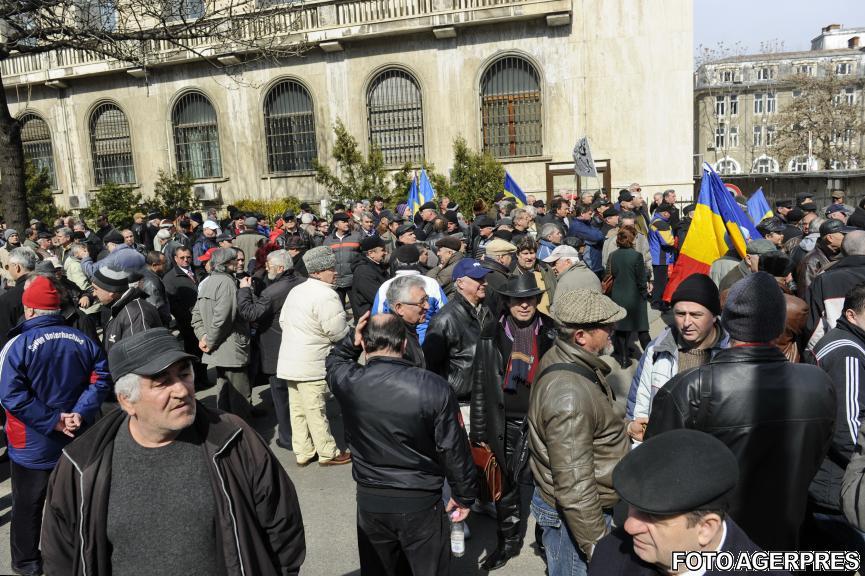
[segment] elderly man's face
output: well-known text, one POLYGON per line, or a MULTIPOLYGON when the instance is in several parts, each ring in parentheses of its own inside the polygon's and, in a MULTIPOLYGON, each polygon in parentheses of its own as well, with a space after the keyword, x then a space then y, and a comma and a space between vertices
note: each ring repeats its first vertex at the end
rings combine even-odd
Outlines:
POLYGON ((403 319, 407 323, 411 325, 416 325, 423 322, 430 307, 429 299, 423 287, 413 287, 409 292, 409 298, 404 302, 399 302, 395 304, 393 308, 395 313, 403 319))
POLYGON ((439 266, 445 267, 451 259, 455 251, 449 248, 445 247, 440 247, 437 253, 439 260, 439 266))
POLYGON ((134 234, 130 231, 126 230, 128 231, 123 232, 123 236, 124 242, 127 245, 131 247, 134 246, 135 242, 134 234))
POLYGON ((98 301, 102 304, 107 306, 112 304, 116 299, 119 299, 120 295, 119 293, 116 293, 105 290, 95 284, 94 283, 92 287, 94 295, 98 301))
POLYGON ((695 302, 680 301, 674 305, 673 310, 676 327, 683 340, 692 346, 697 346, 704 342, 714 331, 714 317, 710 310, 704 306, 695 302))
POLYGON ((557 276, 561 275, 568 270, 572 266, 574 262, 574 258, 558 258, 554 264, 554 269, 557 276))
POLYGON ((363 216, 361 220, 361 225, 364 230, 368 232, 368 231, 372 230, 373 226, 373 220, 368 217, 363 216))
POLYGON ((672 556, 674 551, 698 551, 713 541, 721 527, 720 518, 715 514, 710 514, 698 521, 692 526, 688 526, 688 518, 684 514, 673 516, 658 517, 647 514, 630 507, 628 517, 624 524, 625 531, 632 536, 634 553, 643 561, 669 570, 672 566, 672 556))
POLYGON ((334 285, 337 276, 335 268, 331 268, 310 275, 319 280, 327 284, 334 285))
POLYGON ((536 251, 527 249, 520 251, 517 255, 517 262, 519 267, 527 270, 533 268, 537 260, 536 251))
POLYGON ((417 241, 415 231, 411 230, 399 236, 398 241, 404 244, 415 244, 417 241))
POLYGON ((847 215, 842 211, 837 211, 837 212, 830 213, 828 217, 834 219, 838 220, 846 224, 847 220, 847 215))
POLYGON ((215 238, 217 234, 216 230, 213 229, 208 227, 204 227, 203 230, 203 235, 207 238, 215 238))
POLYGON ((192 425, 196 412, 194 392, 194 374, 191 363, 187 359, 176 362, 160 373, 150 377, 140 376, 139 397, 134 403, 121 395, 117 395, 121 406, 131 417, 135 427, 146 433, 146 438, 173 438, 182 430, 192 425))
POLYGON ((530 296, 523 298, 509 298, 508 306, 511 316, 516 320, 520 322, 528 322, 532 320, 537 310, 538 300, 538 296, 530 296))
POLYGON ((372 249, 367 252, 367 257, 374 262, 378 264, 382 263, 386 255, 385 248, 380 246, 372 249))
POLYGON ((335 230, 341 233, 347 232, 349 228, 349 223, 343 219, 338 221, 334 222, 334 226, 335 230))
POLYGON ((825 242, 828 246, 836 251, 840 250, 844 239, 844 234, 839 232, 824 235, 825 242))
POLYGON ((764 237, 768 240, 772 242, 775 246, 780 247, 783 245, 784 239, 783 235, 780 233, 774 232, 770 232, 764 237))

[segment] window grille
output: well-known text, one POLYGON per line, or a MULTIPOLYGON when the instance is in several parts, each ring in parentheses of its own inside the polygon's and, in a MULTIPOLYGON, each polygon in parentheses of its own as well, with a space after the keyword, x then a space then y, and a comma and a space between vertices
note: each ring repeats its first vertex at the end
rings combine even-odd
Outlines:
POLYGON ((269 173, 313 170, 313 161, 317 155, 313 106, 309 91, 296 81, 283 81, 273 87, 266 96, 264 107, 268 168, 269 173))
POLYGON ((367 93, 367 105, 370 145, 378 147, 381 151, 386 165, 398 165, 406 162, 419 163, 424 159, 424 132, 421 90, 415 78, 407 72, 397 69, 388 69, 379 74, 370 84, 367 93))
POLYGON ((100 186, 108 183, 123 184, 135 183, 135 175, 129 124, 125 114, 114 104, 106 103, 97 107, 91 116, 90 123, 90 137, 95 185, 100 186))
POLYGON ((534 156, 542 154, 542 101, 539 74, 531 63, 520 57, 508 56, 493 62, 484 73, 480 85, 482 124, 482 138, 484 149, 497 158, 534 156))
POLYGON ((177 167, 177 172, 193 179, 215 178, 222 176, 217 119, 215 111, 209 100, 202 94, 195 91, 185 94, 175 105, 172 114, 172 121, 177 167))
POLYGON ((56 179, 53 155, 53 150, 50 131, 46 122, 37 115, 29 113, 22 116, 19 120, 21 124, 21 137, 24 155, 38 171, 44 170, 48 173, 49 181, 52 187, 56 188, 56 179))
POLYGON ((205 14, 205 5, 204 0, 168 0, 165 5, 165 9, 164 18, 168 21, 182 21, 186 22, 193 21, 203 18, 205 14))

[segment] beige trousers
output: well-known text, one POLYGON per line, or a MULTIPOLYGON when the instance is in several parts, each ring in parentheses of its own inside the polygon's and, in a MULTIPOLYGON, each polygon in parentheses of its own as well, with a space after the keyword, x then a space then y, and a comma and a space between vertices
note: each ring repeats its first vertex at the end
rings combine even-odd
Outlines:
POLYGON ((320 461, 327 461, 340 454, 330 430, 325 407, 327 387, 325 380, 300 382, 294 381, 287 381, 289 392, 289 406, 292 434, 292 448, 299 463, 306 463, 313 459, 317 452, 320 461))

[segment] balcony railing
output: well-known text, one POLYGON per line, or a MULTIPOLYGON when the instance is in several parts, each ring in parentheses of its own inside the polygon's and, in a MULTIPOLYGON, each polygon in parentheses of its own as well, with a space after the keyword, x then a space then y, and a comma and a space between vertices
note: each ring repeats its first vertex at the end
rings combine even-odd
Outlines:
MULTIPOLYGON (((249 40, 250 46, 256 40, 289 36, 314 42, 376 34, 375 25, 389 26, 398 21, 408 22, 408 27, 422 28, 496 19, 540 17, 544 14, 567 12, 571 10, 571 0, 325 0, 320 2, 311 2, 293 12, 263 11, 258 17, 251 19, 239 19, 235 25, 240 27, 236 32, 238 37, 249 40), (413 25, 409 21, 422 19, 413 25), (354 29, 363 26, 362 30, 354 29)), ((49 80, 101 73, 126 66, 98 53, 83 50, 63 48, 42 54, 20 54, 11 56, 0 63, 0 70, 5 85, 37 83, 49 80)), ((149 41, 148 57, 155 64, 185 57, 194 58, 194 54, 183 54, 188 51, 166 41, 149 41)), ((183 41, 185 46, 197 50, 207 49, 212 53, 223 53, 242 50, 239 46, 216 45, 212 37, 183 41)), ((389 28, 378 33, 388 33, 389 28)))

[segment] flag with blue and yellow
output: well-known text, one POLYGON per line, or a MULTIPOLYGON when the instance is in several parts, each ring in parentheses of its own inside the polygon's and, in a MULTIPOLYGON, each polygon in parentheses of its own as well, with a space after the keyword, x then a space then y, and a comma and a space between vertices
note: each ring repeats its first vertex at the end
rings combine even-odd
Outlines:
POLYGON ((411 208, 412 214, 416 214, 422 205, 434 199, 435 195, 435 191, 424 168, 419 175, 412 178, 407 203, 411 208))
POLYGON ((519 186, 513 179, 507 171, 505 172, 504 187, 504 196, 512 198, 516 201, 516 206, 525 206, 527 203, 527 199, 521 188, 519 186))
POLYGON ((410 184, 409 193, 407 203, 410 208, 413 214, 417 213, 422 203, 419 195, 417 178, 413 177, 410 184))
POLYGON ((746 253, 746 244, 749 239, 758 239, 762 237, 749 218, 738 205, 715 171, 705 167, 699 196, 691 223, 666 287, 663 299, 668 302, 679 284, 690 275, 696 273, 708 274, 712 263, 733 247, 742 259, 746 253))
POLYGON ((748 214, 753 222, 753 223, 758 224, 764 219, 773 217, 773 212, 764 195, 762 188, 761 186, 751 196, 747 202, 748 214))

